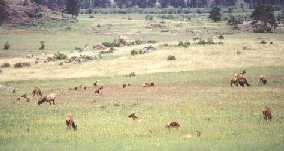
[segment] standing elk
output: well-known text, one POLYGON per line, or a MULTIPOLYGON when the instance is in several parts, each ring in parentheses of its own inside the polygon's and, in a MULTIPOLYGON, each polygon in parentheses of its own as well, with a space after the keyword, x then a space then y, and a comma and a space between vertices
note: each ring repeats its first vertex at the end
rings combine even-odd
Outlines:
POLYGON ((50 94, 46 96, 39 98, 38 103, 38 105, 40 105, 46 102, 47 104, 48 102, 51 106, 52 104, 55 105, 55 102, 56 94, 52 93, 53 94, 50 94))
POLYGON ((70 113, 68 113, 66 117, 66 125, 67 129, 70 129, 77 130, 77 126, 74 121, 73 118, 72 114, 70 113))
POLYGON ((38 97, 42 97, 42 92, 40 88, 38 87, 34 87, 33 92, 32 90, 32 95, 33 97, 37 96, 38 97))
POLYGON ((262 112, 265 120, 271 120, 272 118, 272 109, 271 108, 266 106, 264 110, 262 112))
POLYGON ((259 78, 258 83, 260 85, 266 85, 268 81, 262 74, 259 78))

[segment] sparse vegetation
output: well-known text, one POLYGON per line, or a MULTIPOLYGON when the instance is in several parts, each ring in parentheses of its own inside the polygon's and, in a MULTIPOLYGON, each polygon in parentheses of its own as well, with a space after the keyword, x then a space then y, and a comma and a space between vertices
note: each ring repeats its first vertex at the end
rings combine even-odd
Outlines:
POLYGON ((19 62, 14 64, 14 68, 20 68, 29 67, 32 65, 30 63, 26 62, 19 62))
POLYGON ((54 54, 54 58, 57 60, 63 60, 67 59, 67 55, 61 52, 58 52, 54 54))
POLYGON ((1 68, 9 68, 11 66, 10 63, 3 63, 1 66, 1 68))

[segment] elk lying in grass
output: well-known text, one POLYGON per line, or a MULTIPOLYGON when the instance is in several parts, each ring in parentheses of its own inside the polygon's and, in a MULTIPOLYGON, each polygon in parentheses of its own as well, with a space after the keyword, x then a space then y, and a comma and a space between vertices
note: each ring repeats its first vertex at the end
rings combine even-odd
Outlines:
POLYGON ((176 129, 180 128, 180 124, 177 122, 171 122, 169 123, 164 127, 171 129, 174 128, 176 129))

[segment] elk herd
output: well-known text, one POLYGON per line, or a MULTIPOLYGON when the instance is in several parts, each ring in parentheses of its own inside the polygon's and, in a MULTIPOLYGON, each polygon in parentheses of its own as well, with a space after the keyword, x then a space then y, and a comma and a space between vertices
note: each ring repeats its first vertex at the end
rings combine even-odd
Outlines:
MULTIPOLYGON (((55 105, 56 94, 55 93, 51 93, 46 95, 44 95, 42 90, 38 87, 34 87, 31 93, 31 97, 36 99, 37 100, 37 104, 40 105, 44 103, 48 103, 51 105, 55 105)), ((243 71, 234 75, 230 82, 230 86, 232 87, 234 86, 238 87, 239 86, 243 87, 245 86, 249 87, 250 85, 248 82, 247 78, 245 76, 246 72, 245 70, 243 71)), ((77 126, 74 121, 71 113, 68 113, 66 117, 66 125, 67 129, 70 129, 77 130, 77 126)), ((266 120, 271 120, 272 118, 272 110, 270 107, 266 106, 264 110, 262 111, 263 117, 266 120)), ((104 86, 99 86, 97 81, 96 80, 93 84, 94 90, 94 94, 98 95, 102 94, 102 92, 104 88, 104 86)), ((167 124, 165 127, 169 129, 177 129, 181 126, 180 125, 179 123, 174 121, 167 124)), ((23 99, 27 102, 30 102, 31 98, 26 93, 16 98, 17 103, 23 99)), ((268 81, 263 75, 260 75, 258 81, 258 85, 266 85, 268 81)), ((142 119, 137 117, 135 113, 131 113, 128 117, 134 121, 142 122, 142 119)), ((90 89, 86 86, 84 86, 80 85, 73 88, 69 88, 69 90, 73 90, 77 91, 81 89, 85 90, 90 89)), ((152 82, 146 82, 141 86, 144 87, 154 87, 156 83, 152 82)), ((131 84, 129 83, 124 83, 123 82, 122 87, 124 89, 131 86, 131 84)))

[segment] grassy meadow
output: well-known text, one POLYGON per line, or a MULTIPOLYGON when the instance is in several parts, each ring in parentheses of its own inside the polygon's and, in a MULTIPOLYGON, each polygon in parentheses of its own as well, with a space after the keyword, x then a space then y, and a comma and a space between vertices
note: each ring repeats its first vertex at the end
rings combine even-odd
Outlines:
POLYGON ((12 68, 1 68, 0 83, 0 151, 44 151, 57 150, 61 151, 82 150, 88 150, 107 151, 111 150, 132 151, 149 151, 153 150, 184 151, 192 150, 197 151, 249 151, 253 150, 262 151, 283 151, 284 144, 284 34, 281 26, 278 33, 260 34, 231 31, 230 27, 224 22, 213 23, 204 16, 192 16, 191 21, 181 20, 167 20, 156 17, 151 21, 145 21, 145 15, 94 15, 94 19, 86 15, 80 15, 79 22, 65 26, 51 24, 41 27, 0 27, 0 64, 7 62, 12 64, 21 61, 31 62, 31 67, 18 69, 12 68), (132 39, 149 40, 157 41, 153 46, 157 49, 150 53, 134 56, 129 55, 132 49, 141 49, 147 45, 140 45, 120 47, 110 54, 104 54, 100 59, 80 64, 66 64, 59 66, 59 61, 44 63, 34 64, 34 58, 25 57, 31 54, 41 57, 42 53, 51 54, 58 52, 71 53, 75 47, 90 46, 92 52, 92 46, 118 38, 122 34, 132 39), (38 106, 35 98, 31 97, 31 92, 35 86, 40 87, 45 94, 57 93, 56 106, 45 104, 38 106), (244 69, 248 72, 246 76, 252 87, 231 87, 229 82, 234 73, 238 73, 244 69), (208 38, 220 34, 224 34, 223 45, 196 45, 193 40, 194 37, 208 38), (68 112, 72 112, 75 121, 78 125, 78 131, 66 131, 65 118, 68 112), (266 105, 273 109, 273 121, 264 121, 262 111, 266 105), (151 23, 157 23, 164 21, 169 32, 163 32, 158 28, 148 29, 144 27, 151 23), (176 120, 182 126, 178 129, 166 129, 165 124, 176 120), (91 85, 96 81, 104 87, 101 96, 94 93, 96 88, 91 85), (266 75, 269 84, 260 87, 257 80, 260 75, 266 75), (30 102, 17 102, 16 98, 25 93, 32 98, 30 102), (186 48, 176 46, 179 41, 190 41, 191 45, 186 48), (154 81, 156 86, 147 88, 142 86, 144 82, 154 81), (127 116, 133 112, 141 119, 135 122, 127 116), (77 91, 68 89, 80 85, 87 86, 87 90, 80 89, 77 91), (40 41, 45 41, 47 50, 38 50, 40 41), (7 40, 12 45, 8 51, 1 48, 7 40), (170 61, 166 59, 170 55, 174 55, 177 60, 170 61), (131 83, 130 87, 122 89, 122 83, 131 83), (274 44, 259 44, 262 39, 274 44), (135 77, 124 76, 132 72, 137 73, 135 77), (12 87, 16 88, 16 93, 11 92, 12 87))

